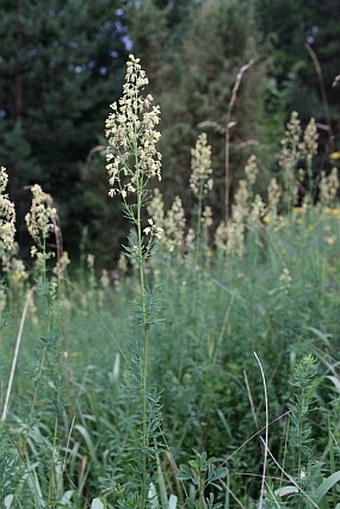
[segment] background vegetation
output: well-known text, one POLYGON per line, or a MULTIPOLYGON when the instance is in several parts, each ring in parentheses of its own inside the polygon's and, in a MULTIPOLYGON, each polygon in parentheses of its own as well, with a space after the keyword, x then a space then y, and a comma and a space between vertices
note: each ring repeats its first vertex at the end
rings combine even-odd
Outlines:
MULTIPOLYGON (((100 1, 3 1, 0 25, 0 159, 11 175, 10 193, 18 207, 20 247, 27 257, 29 241, 24 232, 23 219, 29 207, 29 193, 26 187, 37 182, 53 195, 58 205, 63 227, 65 245, 73 257, 79 258, 80 238, 87 239, 104 265, 112 264, 112 248, 117 258, 124 227, 119 210, 109 205, 102 170, 103 159, 96 147, 102 143, 103 123, 108 104, 120 94, 126 57, 131 49, 140 56, 150 78, 152 91, 162 110, 163 189, 168 203, 171 196, 187 186, 190 148, 205 122, 209 122, 208 135, 213 148, 216 179, 223 178, 224 131, 228 103, 236 75, 241 65, 253 58, 255 63, 243 78, 232 116, 237 123, 231 131, 232 194, 241 175, 244 162, 255 149, 261 159, 263 176, 258 185, 264 189, 270 175, 277 170, 274 157, 284 126, 292 110, 298 110, 304 125, 313 115, 320 126, 323 147, 317 170, 328 169, 328 154, 338 148, 339 116, 339 87, 336 83, 340 8, 336 0, 317 2, 313 0, 283 1, 186 0, 100 1), (329 108, 328 114, 322 101, 321 86, 311 57, 306 49, 307 42, 320 60, 329 108), (109 248, 101 226, 114 224, 115 228, 109 248), (330 126, 335 138, 328 136, 330 126)), ((217 186, 211 198, 215 205, 222 202, 221 186, 217 186)), ((192 207, 192 200, 189 193, 184 197, 188 214, 192 207)))

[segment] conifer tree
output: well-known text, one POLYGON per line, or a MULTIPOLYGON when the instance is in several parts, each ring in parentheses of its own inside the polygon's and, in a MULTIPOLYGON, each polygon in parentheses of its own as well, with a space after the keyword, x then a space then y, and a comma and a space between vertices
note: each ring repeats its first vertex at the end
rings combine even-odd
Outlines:
MULTIPOLYGON (((48 191, 52 191, 60 205, 64 226, 71 222, 75 225, 74 217, 82 213, 82 191, 79 187, 79 162, 84 161, 102 131, 108 103, 119 94, 126 55, 125 32, 120 0, 102 0, 95 2, 88 0, 35 0, 3 0, 0 21, 0 163, 7 166, 12 184, 11 193, 19 207, 19 218, 25 214, 27 192, 24 187, 38 181, 48 191)), ((77 241, 76 232, 66 228, 67 236, 77 241)))

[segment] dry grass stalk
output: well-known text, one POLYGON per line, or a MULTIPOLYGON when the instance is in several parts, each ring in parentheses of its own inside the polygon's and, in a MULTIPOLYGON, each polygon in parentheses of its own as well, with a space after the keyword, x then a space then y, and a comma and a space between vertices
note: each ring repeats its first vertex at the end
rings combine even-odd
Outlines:
POLYGON ((19 327, 12 363, 9 378, 3 410, 2 409, 1 421, 5 421, 8 413, 9 403, 11 395, 14 377, 22 339, 23 329, 26 319, 27 313, 33 293, 34 293, 35 289, 33 286, 28 292, 26 298, 25 303, 21 317, 19 327))
POLYGON ((230 195, 231 180, 230 169, 230 134, 231 130, 235 123, 231 121, 232 112, 237 98, 237 94, 243 77, 244 73, 251 68, 255 61, 256 60, 252 59, 246 64, 242 65, 237 74, 234 86, 232 90, 231 97, 228 105, 226 117, 225 138, 225 204, 224 202, 225 210, 225 223, 226 225, 229 217, 230 195))

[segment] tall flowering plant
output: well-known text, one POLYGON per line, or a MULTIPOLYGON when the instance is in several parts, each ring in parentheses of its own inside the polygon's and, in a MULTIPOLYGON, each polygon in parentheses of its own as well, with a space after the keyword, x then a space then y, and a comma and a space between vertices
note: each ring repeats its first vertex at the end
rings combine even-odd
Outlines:
POLYGON ((205 223, 204 217, 202 219, 203 204, 203 200, 207 194, 213 189, 211 153, 212 149, 208 142, 206 133, 201 133, 197 139, 195 147, 191 149, 191 166, 192 172, 190 178, 190 187, 197 201, 197 229, 196 233, 197 237, 196 258, 196 262, 198 261, 198 257, 201 249, 201 225, 205 223))
POLYGON ((38 278, 42 279, 43 287, 44 289, 46 285, 46 262, 52 255, 47 248, 47 240, 50 234, 54 229, 54 223, 57 213, 56 209, 52 205, 52 201, 51 196, 43 191, 40 185, 36 184, 31 188, 32 196, 32 202, 30 210, 26 215, 25 219, 28 231, 34 243, 31 249, 31 257, 36 259, 36 267, 38 278))
POLYGON ((143 331, 143 346, 141 384, 142 421, 141 446, 142 454, 141 477, 139 504, 140 509, 146 508, 150 479, 148 462, 150 447, 148 405, 148 367, 149 331, 153 320, 150 303, 153 299, 149 298, 145 280, 145 262, 150 256, 155 241, 161 236, 162 230, 149 217, 143 225, 142 209, 146 203, 147 187, 150 179, 156 178, 161 179, 161 154, 155 149, 161 134, 155 129, 160 121, 160 111, 158 106, 154 106, 152 95, 143 93, 148 81, 145 71, 141 68, 140 61, 131 54, 128 61, 122 97, 111 105, 111 112, 106 121, 106 135, 108 142, 106 156, 110 190, 109 196, 119 195, 122 199, 125 215, 135 228, 134 234, 130 235, 129 245, 126 249, 126 254, 138 268, 140 292, 140 303, 138 311, 139 322, 143 331))

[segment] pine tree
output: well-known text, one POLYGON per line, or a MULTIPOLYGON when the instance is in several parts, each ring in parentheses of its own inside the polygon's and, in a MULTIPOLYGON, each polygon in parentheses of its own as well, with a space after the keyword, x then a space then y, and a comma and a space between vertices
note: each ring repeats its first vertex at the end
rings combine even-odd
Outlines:
POLYGON ((3 0, 0 27, 1 56, 0 61, 0 163, 6 165, 10 173, 11 193, 19 207, 19 218, 23 216, 27 207, 28 193, 24 187, 37 181, 58 200, 70 247, 74 247, 77 241, 76 228, 66 228, 82 210, 82 191, 77 184, 79 180, 79 162, 84 161, 99 135, 103 130, 103 120, 107 112, 107 105, 118 95, 123 75, 126 56, 125 40, 126 34, 120 0, 102 0, 94 2, 90 0, 14 0, 3 0))

